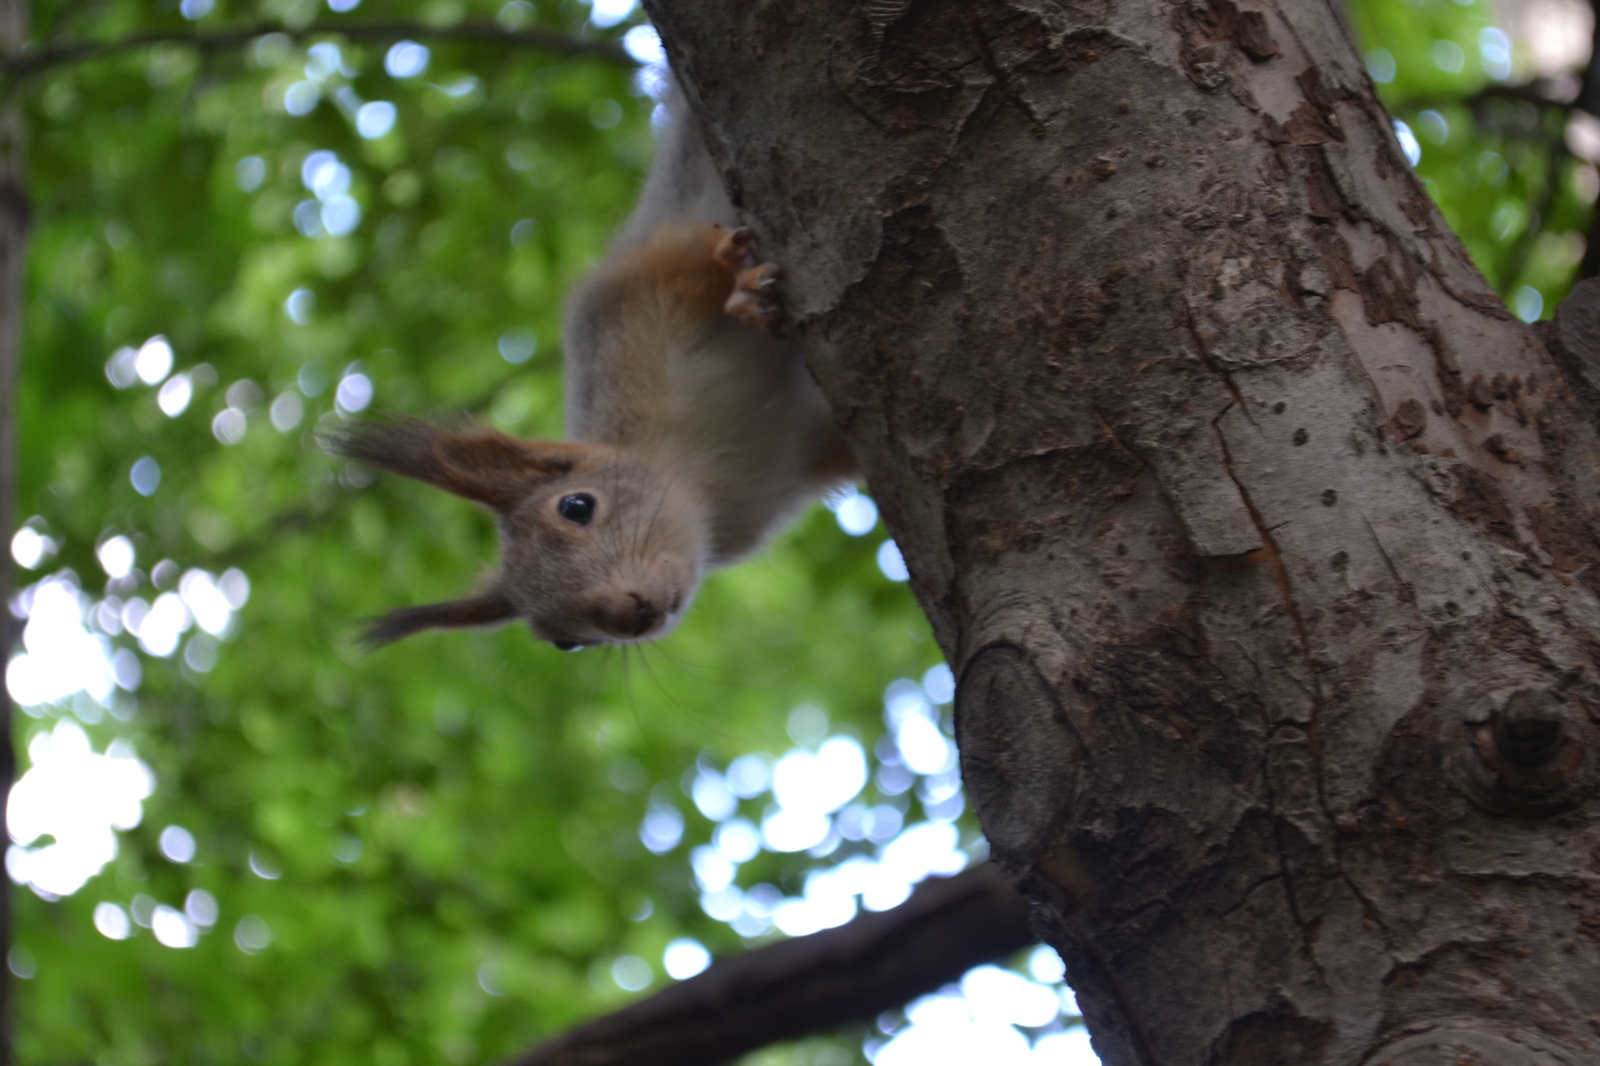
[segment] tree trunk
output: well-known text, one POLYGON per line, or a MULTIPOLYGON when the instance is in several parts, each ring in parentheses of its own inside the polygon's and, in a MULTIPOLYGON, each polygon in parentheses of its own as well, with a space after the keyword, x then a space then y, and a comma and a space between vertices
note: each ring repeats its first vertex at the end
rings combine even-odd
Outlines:
POLYGON ((1322 0, 1239 7, 1229 0, 870 0, 646 2, 765 256, 784 265, 796 329, 910 567, 913 586, 958 677, 958 730, 966 782, 996 859, 1041 905, 1042 931, 1061 954, 1107 1064, 1572 1064, 1600 1062, 1600 834, 1594 818, 1600 714, 1599 439, 1577 384, 1489 290, 1409 169, 1336 13, 1322 0))

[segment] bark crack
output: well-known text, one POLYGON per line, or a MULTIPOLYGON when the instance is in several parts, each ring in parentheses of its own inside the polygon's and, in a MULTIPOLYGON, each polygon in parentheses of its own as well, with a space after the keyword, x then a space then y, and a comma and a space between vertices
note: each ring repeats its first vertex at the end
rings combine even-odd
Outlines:
MULTIPOLYGON (((1273 822, 1273 839, 1279 862, 1285 898, 1292 919, 1296 925, 1301 937, 1304 957, 1325 988, 1329 987, 1327 974, 1315 951, 1315 939, 1312 935, 1314 924, 1302 914, 1297 897, 1288 853, 1281 836, 1284 825, 1282 817, 1274 817, 1273 822)), ((1265 787, 1276 806, 1276 798, 1270 780, 1265 787)))
MULTIPOLYGON (((1331 828, 1336 824, 1326 801, 1321 733, 1324 699, 1313 658, 1313 648, 1309 628, 1298 608, 1292 581, 1269 525, 1256 507, 1246 487, 1234 473, 1227 439, 1219 424, 1234 405, 1248 416, 1248 407, 1231 374, 1213 361, 1191 318, 1187 323, 1202 364, 1221 379, 1233 402, 1214 418, 1211 424, 1221 451, 1224 472, 1234 484, 1263 545, 1259 557, 1268 565, 1280 594, 1282 605, 1298 638, 1309 685, 1307 693, 1311 702, 1311 714, 1306 730, 1314 770, 1313 777, 1318 807, 1326 824, 1331 828)), ((1286 899, 1292 917, 1300 931, 1307 960, 1326 986, 1326 975, 1315 954, 1310 924, 1301 913, 1296 896, 1288 855, 1281 838, 1283 818, 1275 815, 1273 834, 1283 876, 1286 899)), ((1276 809, 1276 797, 1269 774, 1263 765, 1265 787, 1276 809)), ((1348 876, 1335 858, 1333 865, 1348 885, 1348 876)), ((1364 897, 1357 891, 1365 909, 1370 909, 1364 897)))
POLYGON ((1046 132, 1045 122, 1026 98, 1013 85, 1009 73, 999 62, 984 31, 980 16, 971 0, 965 0, 961 5, 963 14, 986 70, 995 80, 998 89, 1004 98, 1017 107, 1030 123, 1031 131, 1035 137, 1042 138, 1046 132))
POLYGON ((1277 873, 1266 874, 1250 884, 1244 891, 1238 903, 1222 912, 1220 916, 1225 918, 1230 916, 1248 904, 1250 897, 1254 895, 1256 891, 1274 881, 1282 879, 1285 875, 1281 871, 1277 873))
POLYGON ((1246 487, 1234 473, 1228 441, 1220 426, 1221 419, 1236 405, 1248 417, 1248 407, 1230 373, 1213 361, 1191 318, 1187 324, 1202 364, 1220 378, 1233 401, 1210 422, 1221 451, 1224 472, 1233 483, 1263 544, 1259 555, 1267 564, 1278 588, 1283 606, 1290 619, 1302 651, 1302 658, 1311 687, 1312 715, 1308 731, 1317 772, 1317 792, 1325 816, 1332 820, 1326 808, 1322 779, 1321 726, 1320 719, 1324 703, 1313 660, 1313 652, 1309 629, 1298 607, 1291 579, 1273 536, 1274 527, 1268 525, 1256 507, 1246 487))
POLYGON ((1385 935, 1385 945, 1392 950, 1394 945, 1389 928, 1375 902, 1366 895, 1340 863, 1335 862, 1334 868, 1355 897, 1362 904, 1363 912, 1385 935))
POLYGON ((1412 606, 1412 613, 1431 630, 1433 628, 1426 616, 1416 605, 1415 589, 1401 575, 1393 559, 1388 552, 1368 518, 1363 514, 1362 519, 1380 555, 1384 561, 1393 578, 1403 591, 1403 601, 1412 606))

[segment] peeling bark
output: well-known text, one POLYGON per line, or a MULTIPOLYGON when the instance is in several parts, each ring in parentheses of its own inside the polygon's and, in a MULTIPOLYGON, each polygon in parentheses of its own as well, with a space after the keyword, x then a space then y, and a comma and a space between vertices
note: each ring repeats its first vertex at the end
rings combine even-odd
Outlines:
POLYGON ((786 275, 796 329, 911 570, 913 586, 957 675, 963 773, 997 860, 1040 903, 1044 933, 1065 957, 1098 1050, 1111 1065, 1582 1063, 1600 1060, 1600 839, 1595 796, 1600 745, 1600 448, 1586 377, 1505 312, 1412 174, 1335 12, 1321 0, 1024 0, 647 3, 740 207, 786 275))

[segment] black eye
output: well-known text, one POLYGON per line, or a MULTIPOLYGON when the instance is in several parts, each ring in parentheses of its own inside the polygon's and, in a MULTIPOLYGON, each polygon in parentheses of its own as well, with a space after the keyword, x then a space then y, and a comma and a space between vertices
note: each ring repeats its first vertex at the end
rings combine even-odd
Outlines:
POLYGON ((558 512, 563 518, 580 525, 588 525, 592 520, 596 504, 594 497, 586 493, 579 493, 563 497, 558 504, 558 512))
POLYGON ((566 652, 573 652, 583 650, 583 645, 570 641, 551 641, 552 645, 557 649, 566 652))

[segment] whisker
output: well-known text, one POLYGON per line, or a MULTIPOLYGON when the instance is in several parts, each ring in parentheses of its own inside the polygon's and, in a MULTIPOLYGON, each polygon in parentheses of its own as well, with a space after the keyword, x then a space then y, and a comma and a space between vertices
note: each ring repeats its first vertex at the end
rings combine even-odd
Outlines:
POLYGON ((653 644, 648 648, 642 644, 633 646, 638 650, 641 669, 646 672, 664 703, 678 711, 694 723, 698 732, 710 734, 728 740, 754 743, 756 739, 753 735, 745 736, 729 728, 729 723, 724 719, 718 717, 702 703, 687 703, 675 697, 663 679, 655 670, 649 659, 649 649, 663 655, 667 654, 660 644, 653 644))
POLYGON ((659 492, 655 506, 647 523, 643 523, 637 534, 633 550, 636 558, 641 553, 650 536, 663 509, 672 484, 672 477, 670 474, 664 484, 659 487, 659 492))
MULTIPOLYGON (((617 548, 618 521, 606 522, 598 539, 603 553, 603 560, 609 569, 614 569, 620 558, 617 548)), ((614 461, 607 463, 602 469, 602 480, 609 479, 608 495, 612 501, 614 515, 620 504, 620 464, 614 461)))

